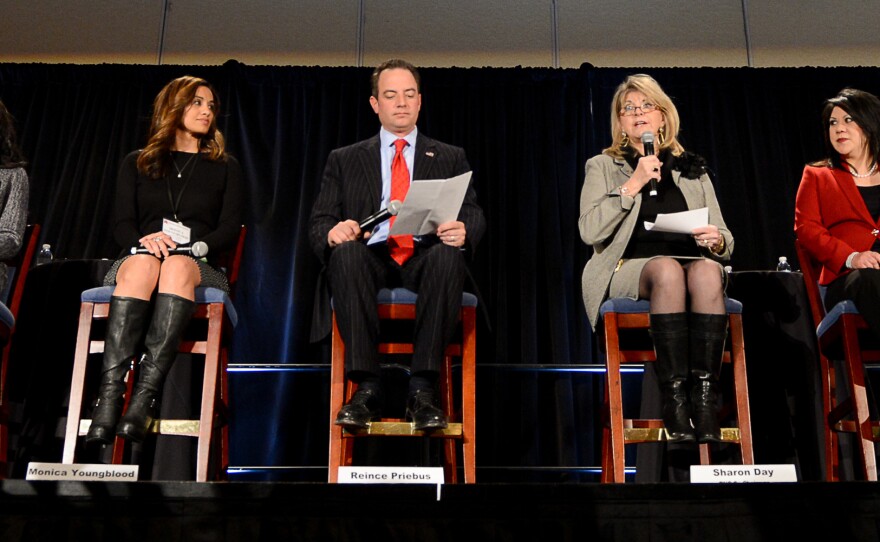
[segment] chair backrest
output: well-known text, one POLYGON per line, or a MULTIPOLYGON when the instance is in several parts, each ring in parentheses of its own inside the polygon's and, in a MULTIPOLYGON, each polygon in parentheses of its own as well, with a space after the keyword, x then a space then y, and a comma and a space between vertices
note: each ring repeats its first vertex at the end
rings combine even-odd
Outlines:
POLYGON ((824 319, 826 312, 818 281, 822 267, 820 263, 815 260, 802 243, 795 239, 795 246, 797 255, 801 268, 809 301, 814 323, 817 325, 824 319))
POLYGON ((230 286, 230 292, 234 292, 238 277, 243 254, 244 244, 247 230, 246 226, 242 225, 236 245, 233 249, 224 253, 219 256, 217 261, 219 266, 224 269, 230 286))
POLYGON ((40 224, 28 224, 25 229, 21 248, 15 256, 3 262, 14 271, 11 275, 11 281, 7 288, 9 294, 7 298, 4 302, 14 317, 17 317, 23 294, 27 276, 36 252, 37 243, 39 238, 40 228, 40 224))

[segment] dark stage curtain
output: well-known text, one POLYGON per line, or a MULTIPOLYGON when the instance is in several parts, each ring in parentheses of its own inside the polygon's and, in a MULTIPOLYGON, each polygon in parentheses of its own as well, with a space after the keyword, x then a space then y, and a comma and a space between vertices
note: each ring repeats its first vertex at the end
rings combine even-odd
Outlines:
MULTIPOLYGON (((706 157, 715 175, 715 185, 727 222, 737 239, 733 269, 767 269, 783 254, 794 260, 792 225, 795 193, 803 164, 821 157, 820 102, 847 85, 880 92, 880 69, 600 69, 585 65, 578 69, 514 68, 427 68, 422 70, 423 101, 418 129, 434 138, 464 147, 472 167, 479 199, 490 227, 475 255, 474 270, 490 318, 478 330, 478 361, 485 364, 600 364, 581 300, 580 276, 590 250, 580 241, 577 225, 584 162, 610 142, 609 107, 612 91, 627 74, 645 70, 656 78, 679 106, 684 147, 706 157)), ((222 100, 220 126, 245 172, 247 241, 236 305, 241 316, 233 341, 233 363, 327 363, 327 344, 309 344, 314 289, 320 268, 306 241, 307 222, 326 158, 331 149, 374 135, 379 125, 368 104, 370 68, 252 67, 231 60, 222 66, 35 65, 0 64, 0 96, 17 120, 31 181, 31 220, 43 224, 41 241, 51 243, 59 258, 113 258, 118 252, 108 229, 116 174, 122 156, 143 145, 153 97, 166 82, 185 73, 204 77, 215 85, 222 100)), ((480 415, 480 465, 598 465, 594 407, 601 387, 574 375, 497 371, 480 382, 491 392, 480 415)), ((233 386, 236 411, 232 463, 254 465, 326 465, 326 382, 305 374, 275 373, 233 386)))

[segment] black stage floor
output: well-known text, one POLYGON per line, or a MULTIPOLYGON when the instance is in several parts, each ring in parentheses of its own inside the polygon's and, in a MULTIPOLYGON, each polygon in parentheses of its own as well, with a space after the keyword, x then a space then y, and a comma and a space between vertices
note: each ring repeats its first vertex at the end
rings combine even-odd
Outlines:
POLYGON ((433 486, 399 485, 332 485, 321 483, 204 483, 184 482, 90 483, 7 480, 0 487, 0 541, 125 540, 198 541, 230 541, 417 540, 422 541, 469 540, 628 540, 674 541, 823 540, 880 540, 880 484, 864 482, 828 483, 692 485, 688 484, 628 485, 574 484, 488 484, 449 486, 433 486))

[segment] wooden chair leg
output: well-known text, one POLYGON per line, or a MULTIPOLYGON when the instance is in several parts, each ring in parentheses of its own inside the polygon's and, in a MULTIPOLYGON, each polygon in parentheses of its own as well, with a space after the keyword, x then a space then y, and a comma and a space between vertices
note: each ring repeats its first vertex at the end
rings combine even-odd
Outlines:
POLYGON ((740 435, 740 444, 742 464, 755 464, 750 418, 750 410, 744 340, 741 314, 730 314, 730 323, 731 357, 734 382, 734 395, 737 413, 737 423, 740 435))
POLYGON ((89 350, 89 339, 95 303, 85 303, 81 305, 70 393, 65 437, 62 455, 62 463, 71 464, 75 462, 75 451, 78 439, 84 391, 84 387, 89 350))
MULTIPOLYGON (((449 420, 451 421, 455 420, 452 375, 452 357, 448 355, 444 357, 439 382, 439 390, 441 398, 441 407, 449 420)), ((457 483, 458 476, 457 467, 457 457, 456 444, 453 439, 444 439, 443 447, 444 451, 443 458, 444 477, 447 483, 457 483)))
MULTIPOLYGON (((602 470, 600 479, 601 483, 610 483, 614 480, 612 473, 613 469, 610 424, 603 421, 602 436, 601 466, 602 470)), ((608 387, 606 384, 603 396, 603 417, 607 417, 609 410, 609 404, 608 387)))
POLYGON ((606 387, 608 395, 608 410, 610 433, 611 483, 623 483, 625 479, 625 441, 623 420, 621 369, 617 315, 613 314, 607 315, 604 323, 606 344, 606 387))
POLYGON ((833 430, 829 422, 828 417, 833 407, 836 391, 834 385, 834 372, 830 361, 824 354, 820 353, 820 384, 822 388, 823 426, 825 457, 825 481, 839 481, 838 437, 837 432, 833 430))
POLYGON ((863 475, 866 480, 877 481, 877 469, 874 442, 864 376, 864 367, 858 342, 856 327, 849 318, 843 318, 843 344, 846 361, 846 370, 848 374, 850 385, 850 394, 862 459, 863 475))
POLYGON ((345 345, 340 336, 335 315, 332 322, 332 348, 329 413, 329 430, 328 471, 328 483, 334 483, 338 482, 338 471, 343 455, 342 428, 334 423, 336 415, 343 404, 346 387, 344 363, 345 351, 345 345))
POLYGON ((465 483, 472 484, 476 482, 476 369, 476 307, 464 307, 463 311, 462 324, 462 367, 461 371, 462 391, 462 424, 463 428, 462 445, 465 483))
POLYGON ((211 439, 213 432, 215 399, 217 395, 221 335, 224 309, 222 303, 210 303, 208 307, 208 326, 206 346, 199 423, 199 431, 197 444, 196 481, 201 482, 207 481, 210 462, 211 439))
POLYGON ((220 463, 218 471, 219 480, 228 480, 227 474, 229 466, 229 431, 231 422, 229 408, 228 361, 228 350, 225 345, 221 351, 221 365, 219 369, 220 387, 219 406, 224 417, 221 421, 220 438, 220 463))

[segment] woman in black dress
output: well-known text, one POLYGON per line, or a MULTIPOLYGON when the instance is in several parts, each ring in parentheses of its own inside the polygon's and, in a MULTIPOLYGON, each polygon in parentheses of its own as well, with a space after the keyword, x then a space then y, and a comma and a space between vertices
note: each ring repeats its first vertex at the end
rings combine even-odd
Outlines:
POLYGON ((223 136, 215 124, 219 102, 215 91, 206 80, 186 75, 168 83, 155 98, 147 147, 126 156, 120 168, 115 201, 114 237, 127 255, 116 261, 105 278, 105 285, 115 285, 110 307, 99 393, 86 442, 111 443, 115 435, 141 443, 155 415, 164 380, 176 357, 179 344, 195 308, 195 287, 204 285, 228 290, 227 278, 207 260, 190 254, 174 254, 168 251, 204 241, 213 256, 233 247, 240 231, 242 196, 240 167, 236 160, 225 152, 223 136), (120 421, 125 375, 133 358, 139 361, 139 375, 128 409, 120 421), (142 249, 142 253, 130 254, 132 247, 142 249))

